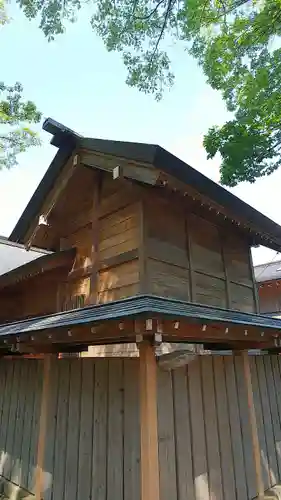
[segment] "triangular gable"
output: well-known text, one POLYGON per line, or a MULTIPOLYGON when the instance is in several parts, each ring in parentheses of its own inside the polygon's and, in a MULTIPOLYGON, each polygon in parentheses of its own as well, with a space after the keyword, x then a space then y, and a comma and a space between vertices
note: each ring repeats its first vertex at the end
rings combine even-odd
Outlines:
MULTIPOLYGON (((130 163, 134 162, 142 167, 150 167, 155 169, 156 174, 155 183, 164 187, 167 183, 184 194, 193 195, 195 200, 197 192, 207 200, 206 205, 210 204, 210 209, 216 210, 223 217, 228 217, 237 227, 244 227, 245 231, 249 231, 250 237, 255 244, 260 244, 279 251, 281 247, 281 230, 280 226, 232 194, 228 191, 159 146, 154 145, 133 143, 96 139, 84 138, 62 125, 48 118, 43 125, 43 129, 53 134, 52 143, 59 148, 58 152, 11 234, 11 241, 24 242, 32 224, 37 225, 39 216, 45 216, 41 212, 43 204, 50 192, 54 188, 66 165, 76 151, 81 151, 82 155, 79 160, 83 164, 103 171, 102 165, 92 164, 87 159, 88 152, 109 156, 115 161, 115 167, 120 167, 120 160, 126 160, 130 163), (187 193, 183 192, 186 187, 187 193)), ((139 181, 137 174, 130 174, 117 170, 117 176, 123 176, 139 181)), ((72 159, 72 163, 78 160, 72 159)), ((150 168, 150 178, 152 172, 150 168)))

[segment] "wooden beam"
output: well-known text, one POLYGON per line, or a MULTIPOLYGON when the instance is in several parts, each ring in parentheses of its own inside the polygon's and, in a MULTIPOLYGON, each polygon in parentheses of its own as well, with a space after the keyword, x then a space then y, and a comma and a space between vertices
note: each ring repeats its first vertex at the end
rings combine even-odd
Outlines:
POLYGON ((151 163, 140 162, 131 160, 124 158, 101 153, 85 151, 81 151, 79 155, 80 162, 84 165, 99 170, 111 173, 114 179, 126 178, 146 183, 150 185, 155 185, 160 175, 160 171, 154 167, 151 163))
POLYGON ((92 266, 92 270, 90 280, 90 293, 86 301, 86 305, 91 304, 96 304, 98 295, 98 282, 99 260, 99 227, 100 223, 99 218, 99 210, 101 197, 102 181, 102 172, 97 172, 94 181, 93 205, 92 208, 92 250, 91 254, 92 266))
POLYGON ((86 323, 55 328, 50 325, 49 329, 20 334, 17 340, 13 335, 0 338, 0 352, 3 347, 5 353, 13 344, 20 353, 46 353, 57 352, 57 344, 77 344, 100 345, 114 343, 135 342, 136 334, 141 334, 146 341, 153 338, 153 332, 161 333, 163 342, 182 343, 213 343, 226 344, 235 350, 256 349, 271 349, 277 347, 275 337, 280 331, 253 327, 247 327, 240 325, 218 323, 193 323, 181 318, 173 320, 167 319, 161 319, 161 332, 159 332, 158 325, 160 320, 152 319, 151 330, 147 330, 145 318, 139 318, 136 322, 131 318, 110 320, 110 327, 107 319, 98 324, 92 323, 86 323))
POLYGON ((216 320, 216 322, 200 320, 200 322, 194 323, 185 318, 174 319, 176 320, 162 319, 162 334, 165 342, 185 342, 192 343, 197 342, 202 343, 206 342, 233 343, 239 343, 241 346, 241 351, 246 346, 252 345, 257 349, 257 345, 264 346, 276 345, 274 335, 280 333, 276 330, 266 329, 251 326, 220 322, 216 320))
POLYGON ((157 410, 157 368, 156 359, 153 346, 148 342, 139 343, 140 363, 140 414, 141 436, 141 500, 160 500, 159 485, 159 470, 158 447, 158 433, 157 410))
POLYGON ((156 185, 157 181, 159 177, 159 171, 153 167, 141 166, 127 164, 122 166, 118 165, 113 168, 113 179, 125 179, 137 181, 146 184, 153 186, 156 185))
POLYGON ((37 452, 37 463, 35 477, 35 500, 41 500, 43 491, 43 471, 44 465, 45 445, 47 425, 48 400, 49 398, 50 375, 51 355, 45 355, 43 363, 44 363, 43 370, 43 384, 42 391, 41 406, 39 426, 39 432, 37 452))
POLYGON ((254 402, 253 390, 252 385, 251 374, 249 360, 249 356, 247 351, 242 351, 243 362, 245 382, 246 386, 248 407, 249 413, 249 419, 251 431, 253 454, 256 480, 256 484, 258 496, 257 495, 258 500, 264 500, 264 488, 262 476, 261 455, 261 449, 260 451, 258 432, 254 402))

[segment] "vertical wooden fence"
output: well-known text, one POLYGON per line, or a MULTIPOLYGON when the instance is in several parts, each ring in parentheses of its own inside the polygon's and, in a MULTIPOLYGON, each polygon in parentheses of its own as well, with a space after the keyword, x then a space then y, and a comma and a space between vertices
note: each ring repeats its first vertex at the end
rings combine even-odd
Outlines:
MULTIPOLYGON (((51 365, 43 478, 44 500, 140 500, 140 433, 139 410, 139 359, 97 359, 85 358, 53 360, 51 365)), ((170 372, 158 370, 158 430, 160 473, 160 500, 242 500, 255 498, 256 487, 245 383, 243 373, 242 358, 229 356, 221 357, 201 356, 188 365, 170 372)), ((0 363, 0 475, 34 492, 42 385, 42 361, 29 360, 9 361, 3 359, 0 363)), ((281 476, 281 364, 278 356, 257 356, 250 359, 265 489, 276 484, 281 476)))

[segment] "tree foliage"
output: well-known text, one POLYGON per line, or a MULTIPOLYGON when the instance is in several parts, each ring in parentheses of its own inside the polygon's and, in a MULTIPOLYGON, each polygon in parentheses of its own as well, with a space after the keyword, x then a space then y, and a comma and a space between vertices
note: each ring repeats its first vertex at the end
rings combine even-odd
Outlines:
MULTIPOLYGON (((41 115, 34 104, 30 101, 24 101, 22 97, 23 88, 21 84, 17 83, 12 86, 8 86, 4 83, 0 81, 0 170, 4 167, 9 168, 17 163, 17 155, 31 146, 38 145, 40 142, 37 134, 30 129, 28 124, 36 123, 40 121, 41 115)), ((0 0, 0 26, 5 24, 9 21, 6 13, 4 1, 0 0)))
POLYGON ((8 20, 7 17, 6 13, 5 8, 4 0, 0 0, 0 26, 5 24, 7 21, 8 20))
MULTIPOLYGON (((281 162, 281 134, 280 129, 281 107, 281 51, 280 47, 281 17, 281 0, 95 0, 91 25, 103 40, 108 50, 120 52, 128 71, 127 83, 144 92, 153 93, 157 99, 161 98, 164 88, 172 85, 174 77, 166 48, 170 40, 176 40, 184 44, 189 52, 196 58, 212 88, 220 91, 232 118, 221 127, 213 126, 204 138, 204 143, 209 159, 220 153, 222 158, 221 171, 221 181, 231 187, 244 180, 252 182, 257 178, 269 174, 279 167, 281 162)), ((40 17, 40 27, 49 40, 63 31, 65 20, 74 20, 83 0, 17 0, 28 18, 40 17)))
POLYGON ((12 86, 8 86, 0 82, 0 170, 4 167, 10 168, 17 163, 17 155, 31 146, 38 145, 39 141, 37 134, 30 129, 27 124, 32 123, 36 123, 40 121, 41 115, 31 101, 23 101, 22 94, 23 88, 19 82, 12 86))

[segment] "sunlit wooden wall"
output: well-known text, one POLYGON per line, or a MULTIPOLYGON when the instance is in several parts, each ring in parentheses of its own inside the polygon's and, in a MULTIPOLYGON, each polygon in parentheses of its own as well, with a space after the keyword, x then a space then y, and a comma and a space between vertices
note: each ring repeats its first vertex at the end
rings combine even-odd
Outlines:
MULTIPOLYGON (((44 500, 73 500, 80 499, 103 500, 140 500, 140 450, 138 378, 139 359, 100 359, 86 358, 52 360, 43 481, 44 500)), ((255 498, 256 488, 247 403, 241 357, 200 356, 186 366, 170 372, 158 370, 158 407, 160 482, 161 500, 242 500, 255 498)), ((34 476, 37 459, 37 445, 42 384, 42 360, 1 360, 0 365, 0 474, 31 491, 34 491, 34 476)), ((265 489, 277 483, 281 473, 281 365, 278 356, 252 356, 250 360, 259 433, 265 489)))

